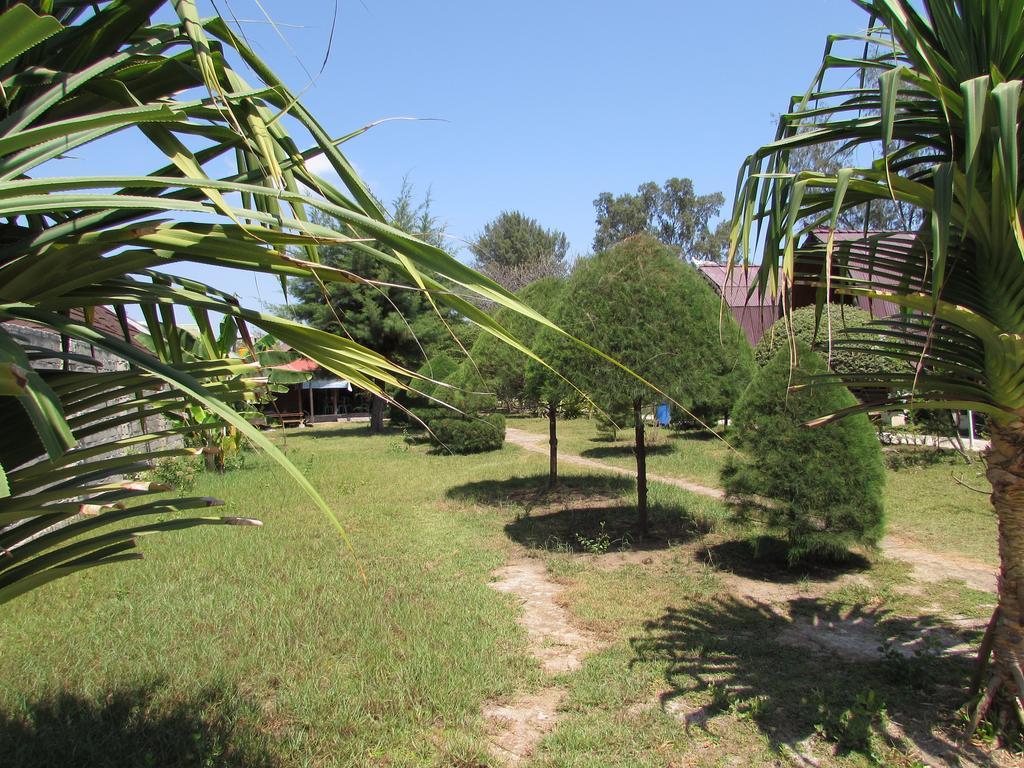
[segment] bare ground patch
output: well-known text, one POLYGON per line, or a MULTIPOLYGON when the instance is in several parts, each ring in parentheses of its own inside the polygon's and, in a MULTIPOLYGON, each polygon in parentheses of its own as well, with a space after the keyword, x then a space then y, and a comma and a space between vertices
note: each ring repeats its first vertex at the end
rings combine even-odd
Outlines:
POLYGON ((926 647, 936 654, 970 654, 971 646, 955 633, 940 627, 932 627, 920 630, 914 638, 888 637, 889 633, 878 628, 871 616, 859 615, 835 618, 824 618, 818 615, 807 618, 794 618, 789 626, 782 630, 778 638, 781 643, 804 648, 821 653, 829 653, 851 660, 875 660, 883 657, 882 642, 889 638, 889 652, 907 658, 912 657, 916 651, 926 647))
POLYGON ((973 589, 995 593, 996 589, 997 572, 995 568, 970 559, 947 553, 939 554, 916 546, 914 542, 901 536, 890 534, 881 542, 881 547, 887 556, 909 563, 913 568, 912 576, 915 580, 927 582, 941 582, 951 579, 962 580, 973 589))
MULTIPOLYGON (((582 664, 584 657, 598 648, 601 643, 596 635, 574 625, 571 616, 562 603, 562 597, 565 587, 549 578, 545 562, 538 559, 520 558, 494 571, 495 580, 491 585, 495 590, 516 595, 524 602, 519 621, 526 630, 531 653, 537 658, 546 674, 555 675, 573 671, 582 664)), ((558 718, 558 707, 566 691, 559 686, 548 686, 535 693, 523 694, 506 703, 491 702, 484 706, 483 713, 487 723, 492 754, 515 766, 529 757, 542 737, 554 728, 558 718)))
POLYGON ((544 671, 552 675, 573 671, 580 666, 584 657, 598 648, 600 643, 596 635, 574 625, 568 611, 561 602, 565 587, 549 579, 545 562, 532 558, 520 558, 495 571, 496 580, 490 586, 499 591, 514 594, 523 600, 523 609, 519 620, 526 630, 532 654, 539 660, 544 671))
POLYGON ((503 759, 510 765, 516 765, 529 758, 540 739, 554 728, 557 721, 557 709, 566 692, 560 687, 547 687, 538 692, 520 695, 508 703, 490 702, 483 707, 483 714, 488 723, 488 739, 492 754, 503 759))

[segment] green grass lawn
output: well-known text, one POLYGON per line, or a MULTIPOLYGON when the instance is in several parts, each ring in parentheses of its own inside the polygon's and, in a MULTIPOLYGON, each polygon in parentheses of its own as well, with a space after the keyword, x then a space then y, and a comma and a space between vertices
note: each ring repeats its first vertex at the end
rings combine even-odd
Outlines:
POLYGON ((998 565, 996 518, 989 499, 991 487, 984 475, 984 465, 979 459, 968 465, 957 457, 937 464, 889 471, 886 492, 886 509, 890 530, 915 542, 925 549, 962 556, 993 565, 998 565), (958 483, 957 479, 971 487, 958 483))
POLYGON ((313 504, 260 457, 250 458, 246 469, 203 479, 193 492, 231 500, 224 512, 263 519, 263 529, 208 529, 197 535, 174 535, 146 541, 144 562, 105 568, 59 582, 6 607, 0 619, 3 726, 0 741, 4 765, 80 764, 86 765, 279 765, 401 765, 472 764, 482 758, 480 702, 537 682, 536 666, 527 658, 511 601, 488 588, 489 572, 505 560, 505 538, 491 518, 445 501, 444 490, 484 474, 501 475, 524 458, 513 448, 476 458, 427 455, 424 449, 409 449, 398 436, 367 437, 354 430, 316 430, 287 439, 287 453, 323 493, 351 535, 354 557, 313 504), (19 725, 25 716, 35 718, 35 727, 19 725), (109 728, 122 735, 110 742, 109 728))
MULTIPOLYGON (((552 576, 567 585, 566 600, 574 619, 604 637, 606 647, 557 682, 567 688, 561 719, 530 761, 535 766, 733 765, 784 766, 796 744, 813 737, 823 766, 866 766, 879 740, 857 745, 849 712, 878 726, 880 708, 907 727, 952 715, 970 666, 965 658, 926 655, 921 660, 847 663, 782 642, 789 621, 776 606, 753 607, 729 597, 729 572, 751 571, 769 582, 802 584, 804 578, 738 557, 752 531, 736 524, 722 503, 655 483, 651 489, 652 538, 640 540, 633 525, 635 497, 629 479, 570 470, 555 496, 543 491, 546 458, 507 446, 499 452, 467 457, 435 455, 395 433, 373 438, 357 427, 289 431, 285 449, 336 509, 352 540, 353 556, 313 505, 258 455, 224 477, 202 477, 193 493, 229 499, 225 513, 262 518, 263 529, 212 528, 145 541, 146 560, 88 572, 37 590, 0 612, 0 720, 2 765, 195 766, 501 766, 487 752, 481 704, 544 684, 517 621, 518 601, 488 588, 490 571, 523 549, 545 559, 552 576), (618 568, 608 565, 624 549, 637 555, 618 568)), ((883 635, 923 632, 971 600, 955 587, 909 597, 907 572, 880 558, 812 575, 834 585, 786 604, 795 616, 863 617, 883 635)), ((910 480, 893 522, 947 541, 953 534, 910 507, 954 503, 945 488, 931 491, 946 467, 901 472, 910 480)), ((885 764, 913 766, 884 747, 885 764)), ((564 430, 566 451, 587 437, 564 430)))

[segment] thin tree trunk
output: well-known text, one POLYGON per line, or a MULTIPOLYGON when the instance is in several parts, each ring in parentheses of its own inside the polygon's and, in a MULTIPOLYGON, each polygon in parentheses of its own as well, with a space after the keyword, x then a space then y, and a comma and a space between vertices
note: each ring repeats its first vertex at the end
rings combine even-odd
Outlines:
POLYGON ((633 402, 635 437, 635 446, 634 450, 636 459, 637 469, 638 519, 641 535, 646 537, 648 533, 647 482, 646 471, 646 453, 644 424, 641 411, 642 401, 638 398, 633 402))
POLYGON ((553 402, 549 402, 548 407, 549 433, 549 473, 548 486, 553 487, 557 484, 558 476, 558 451, 557 428, 557 405, 553 402))
POLYGON ((1022 724, 1018 719, 1021 703, 1024 699, 1024 676, 1021 671, 1024 658, 1024 423, 1018 421, 1009 425, 991 425, 991 448, 987 455, 987 476, 993 487, 991 499, 997 515, 1000 570, 998 581, 998 604, 991 635, 991 663, 985 688, 986 694, 978 704, 970 725, 971 732, 987 714, 998 714, 998 719, 1016 724, 1014 730, 1020 731, 1022 724))
POLYGON ((384 430, 384 417, 386 401, 378 395, 372 395, 370 407, 370 432, 373 434, 381 434, 384 430))
POLYGON ((223 473, 224 469, 223 449, 216 446, 208 446, 203 448, 203 454, 205 467, 206 471, 223 473))

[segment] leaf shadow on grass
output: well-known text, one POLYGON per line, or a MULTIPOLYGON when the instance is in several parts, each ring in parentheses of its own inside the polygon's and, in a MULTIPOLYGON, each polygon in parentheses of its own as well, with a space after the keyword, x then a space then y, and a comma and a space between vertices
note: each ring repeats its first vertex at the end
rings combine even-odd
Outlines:
POLYGON ((182 700, 162 701, 159 683, 117 689, 95 698, 65 691, 23 703, 18 711, 0 711, 0 749, 3 765, 12 768, 48 768, 52 766, 112 767, 141 766, 160 768, 215 766, 223 768, 277 768, 285 764, 256 725, 262 717, 259 708, 232 692, 211 688, 182 700))
MULTIPOLYGON (((663 667, 666 689, 659 695, 662 709, 675 715, 689 729, 694 723, 714 735, 714 716, 725 713, 753 722, 780 754, 800 753, 802 741, 817 734, 831 742, 838 754, 869 753, 881 742, 907 754, 918 748, 926 754, 944 755, 952 745, 931 735, 935 723, 955 731, 954 712, 964 704, 964 694, 975 661, 972 654, 947 651, 959 642, 977 643, 981 633, 944 624, 937 616, 901 617, 869 604, 846 608, 822 598, 793 598, 786 607, 728 597, 700 603, 685 609, 668 608, 657 619, 647 622, 641 635, 630 640, 634 655, 631 664, 656 664, 663 667), (898 729, 884 727, 882 709, 898 729)), ((981 749, 967 744, 959 752, 983 765, 990 762, 981 749)))
POLYGON ((871 568, 871 562, 860 553, 849 552, 846 557, 829 559, 805 559, 790 566, 787 559, 787 543, 781 539, 770 536, 760 536, 753 540, 733 539, 698 550, 693 558, 712 565, 720 570, 753 580, 779 584, 792 584, 807 579, 824 582, 832 581, 848 574, 865 572, 871 568))
POLYGON ((598 547, 607 551, 661 549, 693 538, 707 531, 707 526, 680 504, 671 505, 654 503, 649 504, 649 536, 641 537, 637 524, 637 514, 634 498, 635 482, 625 476, 603 475, 563 475, 555 489, 546 488, 547 475, 537 475, 498 481, 479 481, 451 488, 446 492, 449 498, 510 510, 516 517, 504 527, 507 536, 527 548, 562 551, 594 551, 585 542, 599 542, 598 547))

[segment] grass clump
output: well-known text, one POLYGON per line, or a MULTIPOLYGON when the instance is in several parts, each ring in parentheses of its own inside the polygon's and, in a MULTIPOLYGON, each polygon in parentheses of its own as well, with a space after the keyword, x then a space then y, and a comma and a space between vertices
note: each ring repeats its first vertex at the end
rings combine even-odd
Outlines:
POLYGON ((878 441, 867 417, 858 414, 815 429, 805 427, 808 421, 857 404, 847 389, 838 384, 816 382, 793 390, 789 386, 828 372, 824 362, 804 343, 797 341, 797 367, 791 368, 789 351, 785 348, 757 373, 735 409, 736 443, 744 457, 731 457, 721 473, 727 492, 738 497, 760 497, 768 501, 760 505, 770 527, 783 531, 789 546, 788 556, 791 563, 807 556, 843 557, 852 545, 877 543, 884 530, 883 494, 885 470, 878 441))

